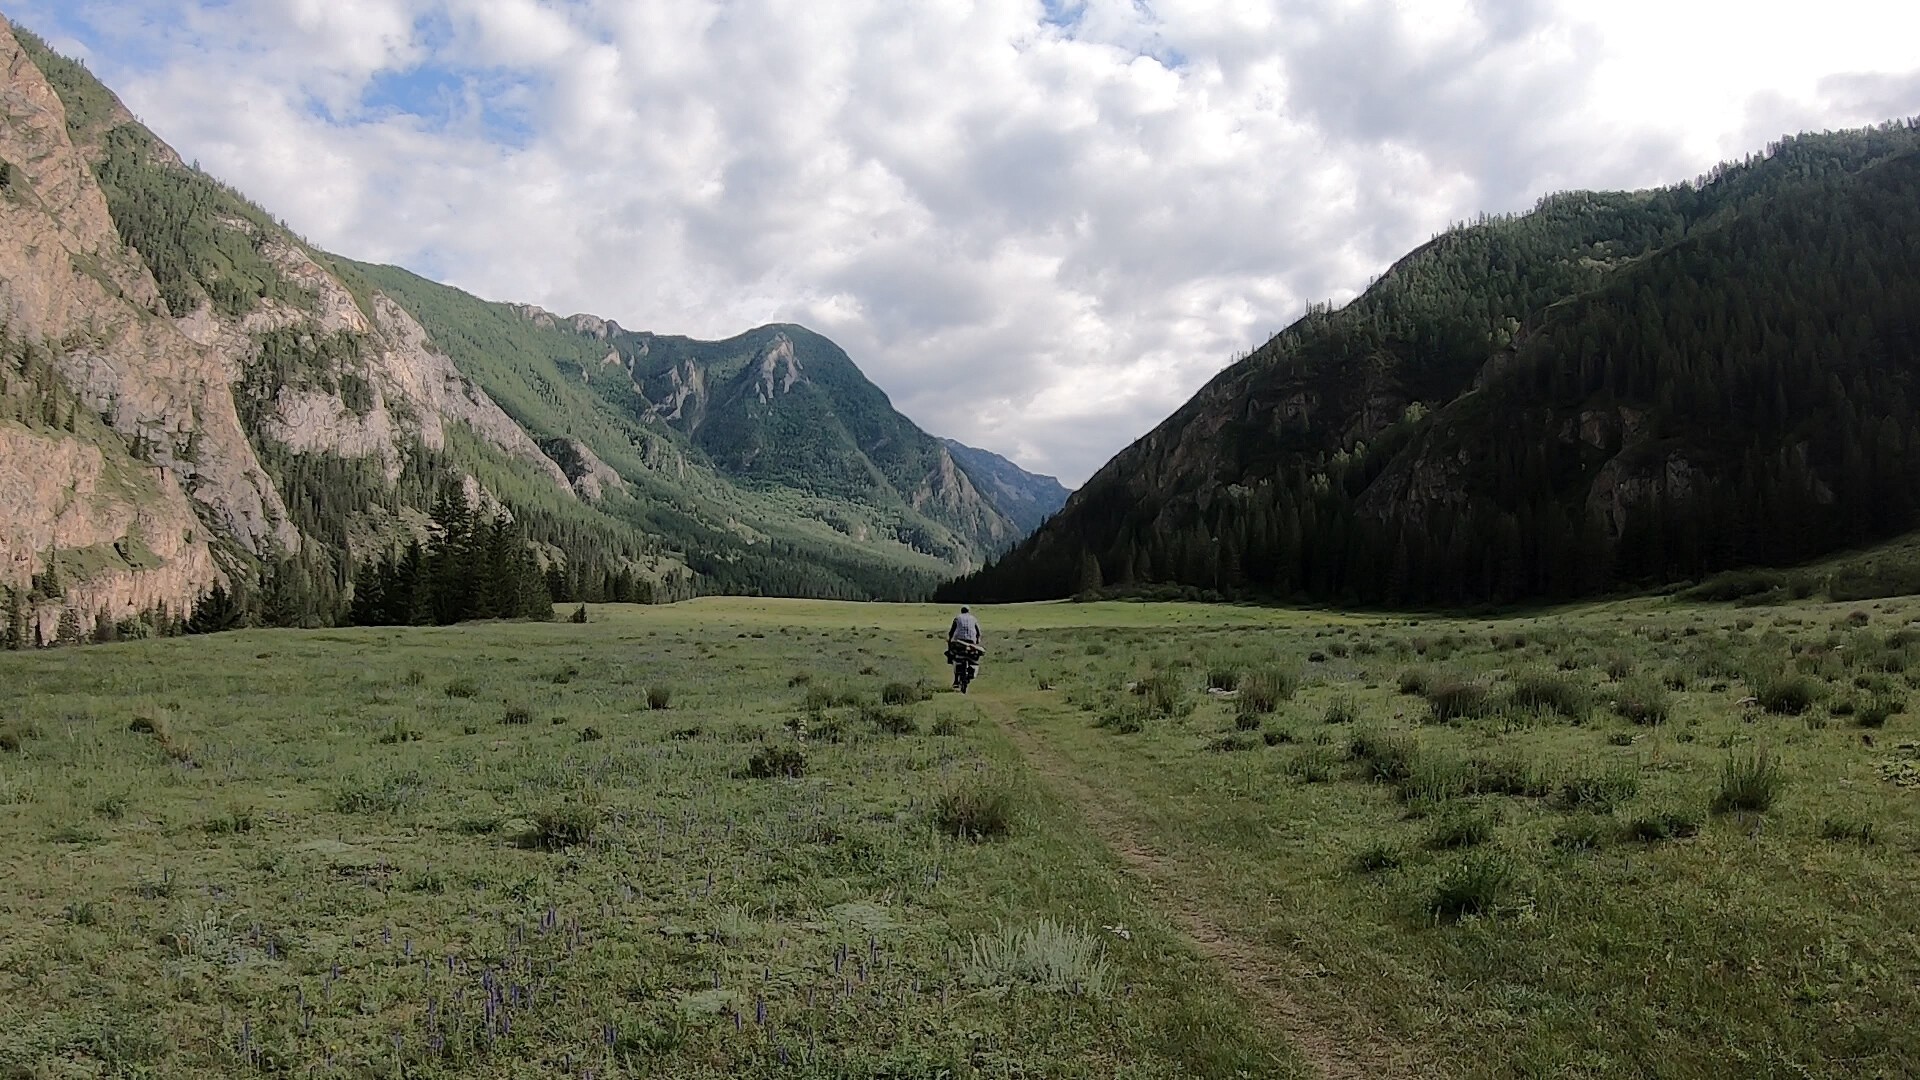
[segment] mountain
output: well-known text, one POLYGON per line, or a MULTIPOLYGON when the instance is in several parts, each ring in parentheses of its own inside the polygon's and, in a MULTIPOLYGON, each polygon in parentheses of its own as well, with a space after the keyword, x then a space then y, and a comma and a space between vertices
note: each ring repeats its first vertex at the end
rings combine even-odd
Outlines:
POLYGON ((1783 565, 1920 526, 1920 120, 1792 138, 1690 183, 1634 193, 1569 192, 1542 199, 1534 211, 1454 229, 1406 256, 1346 308, 1320 307, 1214 378, 1173 415, 1106 465, 1040 531, 992 565, 941 590, 946 599, 1034 599, 1107 588, 1394 604, 1510 602, 1664 584, 1739 565, 1783 565))
POLYGON ((1029 473, 1004 457, 986 450, 970 447, 951 439, 943 439, 946 448, 963 468, 1013 522, 1022 537, 1032 533, 1065 504, 1069 491, 1053 477, 1029 473))
POLYGON ((357 574, 445 528, 435 508, 513 523, 504 533, 462 527, 477 546, 522 545, 557 600, 667 600, 710 591, 908 600, 1021 536, 1013 519, 943 445, 904 419, 834 344, 798 326, 765 327, 717 344, 627 331, 592 316, 567 319, 479 299, 394 268, 357 264, 314 248, 233 190, 183 162, 83 68, 0 20, 0 109, 0 499, 0 639, 14 645, 174 631, 199 600, 219 590, 221 618, 319 626, 347 616, 357 574))

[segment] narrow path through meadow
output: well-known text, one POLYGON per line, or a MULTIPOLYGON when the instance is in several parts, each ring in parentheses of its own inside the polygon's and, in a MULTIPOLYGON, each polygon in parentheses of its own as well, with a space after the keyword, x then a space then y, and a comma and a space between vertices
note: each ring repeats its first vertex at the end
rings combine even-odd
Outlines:
POLYGON ((1319 1073, 1330 1080, 1394 1080, 1435 1075, 1409 1051, 1366 1029, 1353 1010, 1335 1001, 1306 1006, 1290 988, 1308 978, 1289 957, 1245 936, 1229 935, 1187 883, 1195 871, 1153 846, 1127 808, 1127 794, 1090 785, 1067 759, 1047 745, 1044 736, 1020 724, 1018 705, 1001 694, 972 694, 1019 750, 1032 770, 1072 806, 1143 887, 1157 908, 1182 930, 1200 952, 1215 962, 1265 1025, 1286 1038, 1319 1073))

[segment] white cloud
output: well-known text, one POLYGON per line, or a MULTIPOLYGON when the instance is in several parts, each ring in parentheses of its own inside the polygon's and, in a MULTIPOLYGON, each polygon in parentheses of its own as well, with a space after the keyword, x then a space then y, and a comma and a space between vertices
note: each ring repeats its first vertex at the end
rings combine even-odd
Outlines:
POLYGON ((1568 0, 1084 0, 1050 23, 1039 0, 912 4, 875 0, 269 0, 245 5, 178 0, 18 0, 11 13, 88 58, 161 135, 323 245, 357 257, 400 262, 488 296, 603 314, 632 327, 719 337, 777 319, 806 322, 831 335, 921 424, 1077 481, 1179 404, 1221 365, 1295 318, 1309 300, 1349 298, 1409 247, 1477 212, 1522 209, 1548 189, 1648 185, 1682 179, 1789 130, 1849 125, 1920 111, 1920 68, 1911 53, 1920 11, 1863 1, 1725 6, 1630 0, 1599 7, 1568 0), (416 117, 391 105, 430 88, 435 100, 416 117))

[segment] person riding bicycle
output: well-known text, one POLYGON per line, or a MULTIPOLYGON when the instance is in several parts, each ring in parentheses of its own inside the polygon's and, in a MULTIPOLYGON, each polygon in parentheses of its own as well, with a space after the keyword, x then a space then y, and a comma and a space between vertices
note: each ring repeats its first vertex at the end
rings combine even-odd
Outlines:
POLYGON ((955 665, 954 689, 964 689, 963 670, 971 669, 983 654, 981 627, 977 618, 971 612, 969 607, 964 606, 952 622, 949 631, 947 654, 948 661, 955 665))

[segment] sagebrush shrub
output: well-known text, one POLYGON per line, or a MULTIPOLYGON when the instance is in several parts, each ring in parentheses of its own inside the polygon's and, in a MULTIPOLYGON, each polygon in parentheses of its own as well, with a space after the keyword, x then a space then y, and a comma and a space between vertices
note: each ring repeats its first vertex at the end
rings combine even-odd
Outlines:
POLYGON ((911 683, 897 681, 886 684, 881 691, 881 700, 885 705, 905 706, 928 700, 932 697, 932 689, 923 681, 911 683))
POLYGON ((745 770, 747 776, 755 779, 798 778, 806 775, 807 763, 804 753, 795 747, 781 746, 767 746, 758 750, 749 758, 745 770))
POLYGON ((670 709, 673 693, 670 688, 663 686, 653 686, 646 691, 646 701, 649 709, 657 711, 670 709))

